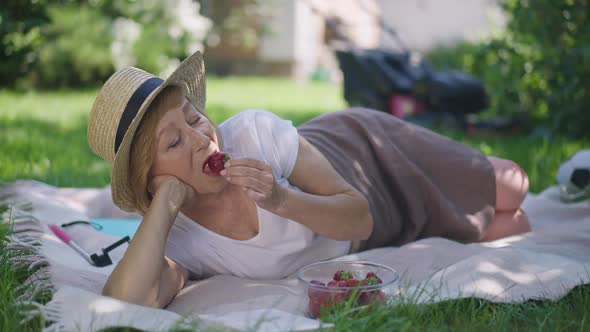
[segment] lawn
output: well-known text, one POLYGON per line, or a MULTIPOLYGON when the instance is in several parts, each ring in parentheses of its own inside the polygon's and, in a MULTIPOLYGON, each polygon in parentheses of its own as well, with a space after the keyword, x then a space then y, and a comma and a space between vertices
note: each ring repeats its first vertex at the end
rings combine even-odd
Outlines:
MULTIPOLYGON (((94 187, 108 185, 111 166, 92 154, 86 142, 87 117, 97 90, 81 91, 37 92, 20 93, 0 90, 0 180, 34 179, 58 186, 94 187)), ((533 301, 523 304, 495 304, 476 299, 456 300, 429 306, 417 306, 409 303, 389 308, 380 308, 351 313, 344 310, 324 318, 337 321, 338 330, 348 331, 435 330, 492 330, 496 331, 529 330, 589 330, 590 287, 586 285, 576 289, 559 302, 533 301)), ((284 118, 292 120, 297 125, 320 114, 345 108, 339 87, 323 83, 298 84, 287 80, 251 78, 212 79, 208 79, 208 97, 207 110, 214 120, 219 122, 244 109, 254 108, 270 110, 284 118)), ((555 174, 560 164, 578 150, 590 146, 590 141, 575 141, 562 138, 545 139, 522 136, 492 136, 480 137, 466 136, 458 132, 440 131, 487 154, 515 160, 528 172, 531 180, 531 192, 538 192, 555 183, 555 174)), ((8 255, 0 243, 0 331, 20 330, 18 311, 11 303, 18 294, 15 288, 23 279, 24 271, 11 271, 8 267, 8 255)), ((39 330, 40 321, 31 321, 25 330, 39 330)), ((0 237, 5 237, 6 229, 0 229, 0 237)))

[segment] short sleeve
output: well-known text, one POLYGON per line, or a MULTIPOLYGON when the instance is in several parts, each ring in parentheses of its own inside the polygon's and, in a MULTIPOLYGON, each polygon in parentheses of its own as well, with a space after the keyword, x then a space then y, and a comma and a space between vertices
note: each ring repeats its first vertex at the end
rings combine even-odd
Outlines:
POLYGON ((291 121, 283 119, 271 112, 260 110, 248 110, 240 113, 224 123, 220 126, 224 132, 224 136, 229 138, 228 142, 239 156, 262 159, 271 165, 276 178, 288 178, 293 171, 297 159, 299 143, 299 135, 297 130, 291 121))

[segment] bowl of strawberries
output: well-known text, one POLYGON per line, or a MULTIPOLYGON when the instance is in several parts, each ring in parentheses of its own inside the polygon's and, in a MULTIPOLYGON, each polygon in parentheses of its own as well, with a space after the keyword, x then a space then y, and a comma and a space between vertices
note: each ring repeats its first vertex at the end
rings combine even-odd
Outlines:
POLYGON ((305 299, 308 304, 308 315, 314 318, 318 318, 323 310, 330 308, 349 301, 357 305, 368 305, 374 303, 385 302, 394 290, 394 283, 398 280, 399 274, 393 269, 384 265, 366 261, 327 261, 310 264, 297 271, 297 279, 306 287, 305 299))

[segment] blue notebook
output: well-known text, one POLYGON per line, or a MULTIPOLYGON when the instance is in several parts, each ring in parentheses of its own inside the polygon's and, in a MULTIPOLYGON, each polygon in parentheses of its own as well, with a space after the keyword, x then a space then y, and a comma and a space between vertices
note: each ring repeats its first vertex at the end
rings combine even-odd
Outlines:
POLYGON ((131 239, 140 225, 141 219, 118 219, 100 218, 91 219, 92 222, 98 224, 103 228, 98 231, 111 235, 121 237, 128 235, 131 239))

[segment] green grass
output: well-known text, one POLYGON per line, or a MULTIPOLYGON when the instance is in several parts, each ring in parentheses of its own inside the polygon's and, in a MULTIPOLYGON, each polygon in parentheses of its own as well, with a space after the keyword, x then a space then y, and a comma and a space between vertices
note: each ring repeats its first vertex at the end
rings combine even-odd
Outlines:
MULTIPOLYGON (((31 307, 20 307, 15 305, 15 300, 26 290, 17 288, 22 284, 33 271, 28 271, 25 269, 11 269, 10 258, 20 253, 27 254, 22 252, 7 252, 5 238, 9 234, 8 227, 0 227, 0 331, 41 331, 44 322, 40 319, 35 319, 29 320, 23 324, 19 323, 23 318, 22 313, 22 309, 31 309, 31 307)), ((35 300, 39 302, 44 303, 50 299, 50 294, 43 293, 35 300)), ((0 214, 8 209, 5 207, 0 207, 0 214)))
POLYGON ((562 299, 556 302, 546 301, 530 301, 520 304, 499 304, 475 298, 448 301, 429 305, 416 305, 410 301, 391 306, 375 306, 367 308, 346 310, 342 306, 322 318, 328 321, 336 321, 338 331, 488 331, 504 331, 508 332, 517 331, 589 331, 590 327, 588 308, 590 308, 590 288, 586 285, 576 287, 562 299))
MULTIPOLYGON (((0 179, 9 180, 24 178, 35 179, 58 186, 68 186, 83 187, 107 185, 110 178, 110 165, 93 154, 88 147, 86 139, 87 119, 97 90, 83 92, 75 91, 15 93, 7 91, 0 91, 0 179)), ((218 123, 245 109, 263 109, 270 110, 298 124, 323 113, 340 109, 345 106, 337 87, 324 84, 299 84, 286 80, 270 80, 251 78, 226 80, 214 79, 208 80, 208 94, 207 111, 212 117, 218 123)))
MULTIPOLYGON (((108 184, 110 176, 110 165, 92 154, 86 143, 86 123, 96 90, 82 91, 37 92, 21 93, 0 90, 0 180, 35 179, 57 186, 96 187, 108 184)), ((406 303, 393 307, 379 307, 358 311, 341 310, 323 317, 329 321, 336 321, 338 331, 445 330, 511 331, 515 330, 558 331, 590 330, 590 287, 586 285, 577 288, 560 301, 533 301, 522 304, 495 304, 477 299, 454 300, 432 305, 417 305, 406 303)), ((292 120, 296 125, 323 113, 345 108, 339 87, 327 84, 299 84, 286 80, 248 78, 208 79, 208 112, 216 122, 221 122, 241 110, 255 108, 270 110, 284 118, 292 120)), ((534 139, 523 136, 494 136, 478 137, 466 136, 461 133, 446 130, 440 132, 463 142, 487 154, 515 160, 528 172, 531 182, 531 192, 538 192, 555 183, 555 175, 560 164, 578 150, 590 146, 590 140, 576 141, 563 138, 534 139)), ((8 256, 1 242, 0 247, 0 331, 23 330, 19 324, 19 309, 11 304, 17 296, 14 288, 26 278, 25 271, 14 271, 8 268, 8 256)), ((41 321, 31 321, 24 330, 40 331, 41 321)), ((0 227, 0 239, 7 235, 7 230, 0 227)))

